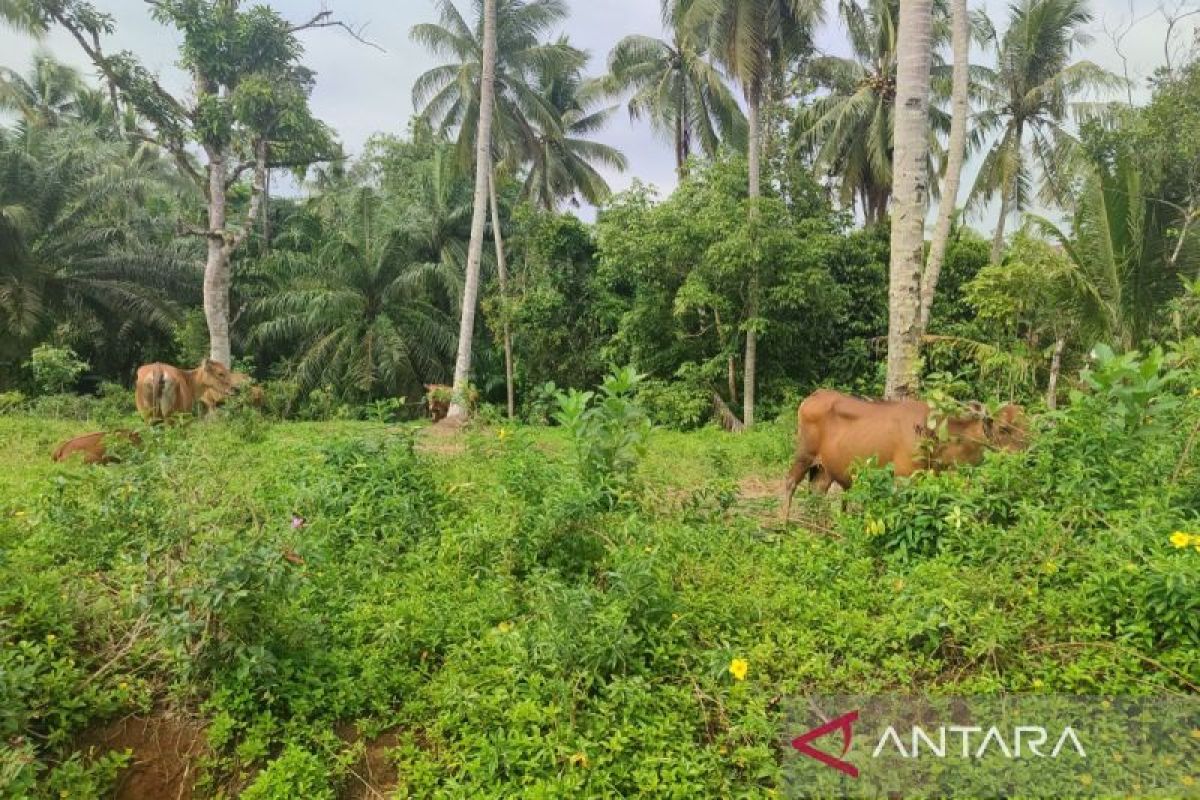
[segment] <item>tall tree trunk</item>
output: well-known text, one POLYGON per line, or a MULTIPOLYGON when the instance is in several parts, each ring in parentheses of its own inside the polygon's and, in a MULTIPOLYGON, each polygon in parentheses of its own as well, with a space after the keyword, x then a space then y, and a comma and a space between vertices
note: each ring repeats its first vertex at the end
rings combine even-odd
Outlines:
POLYGON ((676 110, 675 141, 677 168, 677 174, 681 182, 686 177, 688 152, 686 118, 687 113, 686 92, 686 84, 680 71, 679 78, 679 99, 676 110))
MULTIPOLYGON (((730 403, 734 405, 738 403, 737 377, 735 361, 735 356, 731 354, 727 356, 727 384, 729 392, 730 403)), ((728 344, 723 333, 724 328, 719 311, 714 307, 713 311, 719 346, 724 349, 730 344, 735 348, 736 340, 728 344)))
POLYGON ((732 354, 727 357, 727 377, 728 387, 730 394, 730 402, 737 405, 738 401, 735 358, 732 354))
POLYGON ((203 304, 210 342, 210 358, 226 366, 231 366, 231 350, 229 316, 230 306, 230 255, 225 238, 226 218, 226 190, 225 185, 227 178, 226 154, 213 148, 206 148, 208 160, 208 185, 207 189, 208 221, 206 240, 207 250, 203 281, 203 304))
POLYGON ((1057 387, 1061 370, 1062 357, 1065 346, 1065 339, 1062 335, 1056 339, 1053 351, 1047 388, 1046 401, 1048 409, 1055 410, 1057 403, 1057 387))
POLYGON ((491 165, 489 177, 489 194, 497 267, 498 280, 500 288, 503 320, 503 342, 505 361, 507 412, 509 419, 515 418, 515 402, 511 330, 508 318, 507 295, 508 276, 497 194, 494 165, 491 165))
MULTIPOLYGON (((990 255, 990 264, 999 264, 1003 256, 1005 240, 1005 229, 1014 187, 1014 177, 1006 177, 1002 183, 1000 194, 1001 201, 999 218, 993 236, 990 255)), ((1018 120, 1015 133, 1015 145, 1018 151, 1015 155, 1016 159, 1021 157, 1020 150, 1023 134, 1023 124, 1018 120)))
POLYGON ((267 170, 264 181, 263 198, 262 229, 263 245, 264 251, 269 252, 271 240, 270 217, 270 170, 267 170))
MULTIPOLYGON (((759 283, 757 267, 750 277, 749 296, 747 315, 752 324, 747 327, 744 360, 743 391, 743 421, 746 428, 753 427, 755 416, 757 349, 757 337, 753 323, 759 312, 759 283)), ((752 87, 747 94, 749 113, 748 171, 749 175, 748 193, 752 204, 750 213, 755 215, 756 209, 753 204, 760 196, 761 123, 759 110, 761 87, 752 87)))
POLYGON ((966 0, 952 0, 952 39, 953 59, 951 128, 949 134, 946 172, 942 188, 938 217, 933 234, 928 261, 922 276, 918 336, 922 336, 928 327, 932 306, 946 251, 957 200, 966 147, 966 130, 969 111, 969 49, 970 29, 966 0))
POLYGON ((920 296, 920 279, 924 257, 923 225, 928 201, 927 171, 931 48, 932 0, 904 0, 900 5, 898 33, 898 63, 895 114, 889 303, 888 359, 885 395, 890 398, 910 396, 916 389, 920 339, 918 327, 920 296))
POLYGON ((990 264, 999 264, 1003 256, 1005 239, 1005 228, 1009 205, 1009 188, 1006 181, 1001 190, 1001 198, 1000 213, 993 236, 990 254, 990 264))
POLYGON ((485 223, 487 212, 492 120, 494 109, 494 84, 496 53, 496 0, 484 0, 482 71, 480 90, 479 119, 477 129, 473 212, 467 259, 458 344, 453 383, 452 401, 448 414, 450 421, 463 421, 467 416, 467 406, 465 397, 472 361, 472 349, 485 223))

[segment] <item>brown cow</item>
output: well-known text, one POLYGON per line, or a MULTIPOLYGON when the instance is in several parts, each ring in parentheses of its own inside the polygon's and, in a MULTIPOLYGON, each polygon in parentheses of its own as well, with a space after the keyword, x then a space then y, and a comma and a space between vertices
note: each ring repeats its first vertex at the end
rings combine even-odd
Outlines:
POLYGON ((1025 419, 1020 406, 1006 405, 991 419, 979 404, 972 404, 972 414, 946 418, 946 439, 940 440, 929 427, 930 407, 919 400, 875 401, 856 398, 828 389, 815 391, 798 407, 795 460, 786 480, 783 502, 783 521, 788 519, 792 497, 799 482, 808 475, 819 492, 825 492, 834 481, 846 489, 851 485, 851 467, 873 457, 878 465, 892 464, 896 476, 907 476, 919 469, 931 467, 935 469, 960 463, 980 463, 985 447, 994 446, 1009 450, 1021 449, 1025 444, 1025 419))
POLYGON ((198 368, 186 370, 166 364, 156 363, 143 366, 138 369, 136 381, 135 396, 137 408, 147 422, 165 420, 175 414, 192 412, 197 403, 202 404, 208 413, 233 392, 236 387, 248 380, 248 376, 233 372, 219 362, 205 359, 198 368))
POLYGON ((98 432, 82 435, 63 442, 52 454, 52 459, 57 462, 63 462, 75 454, 81 454, 83 464, 108 464, 116 460, 107 453, 105 445, 105 437, 118 437, 124 439, 134 446, 140 446, 141 438, 136 432, 128 430, 119 430, 111 432, 98 432))
POLYGON ((447 416, 451 404, 452 392, 452 387, 439 384, 425 384, 427 411, 432 422, 436 423, 447 416))
MULTIPOLYGON (((452 402, 453 390, 451 386, 439 384, 425 384, 427 409, 432 422, 436 423, 447 416, 452 402)), ((480 398, 479 391, 469 385, 465 393, 468 411, 473 412, 477 406, 480 398)))

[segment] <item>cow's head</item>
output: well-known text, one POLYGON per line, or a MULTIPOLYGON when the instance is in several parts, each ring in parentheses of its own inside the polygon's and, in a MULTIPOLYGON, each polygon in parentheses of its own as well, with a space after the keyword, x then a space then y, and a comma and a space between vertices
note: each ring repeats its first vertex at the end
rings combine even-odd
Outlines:
POLYGON ((991 417, 990 422, 989 438, 996 447, 1011 452, 1022 450, 1028 446, 1028 424, 1026 416, 1022 407, 1014 404, 1007 404, 1001 408, 991 417))
POLYGON ((230 395, 236 386, 240 385, 248 380, 248 376, 235 373, 223 364, 217 361, 206 358, 197 371, 197 379, 204 392, 217 397, 224 397, 230 395))

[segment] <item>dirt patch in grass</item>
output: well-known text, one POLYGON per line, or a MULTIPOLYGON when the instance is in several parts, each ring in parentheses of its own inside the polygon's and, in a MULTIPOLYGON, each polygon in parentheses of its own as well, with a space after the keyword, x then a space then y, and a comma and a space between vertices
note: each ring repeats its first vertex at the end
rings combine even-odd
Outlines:
POLYGON ((200 721, 168 712, 160 712, 147 715, 135 715, 91 728, 81 735, 77 743, 77 750, 97 753, 131 751, 131 762, 119 777, 114 796, 115 800, 188 800, 192 798, 198 776, 197 763, 208 751, 203 725, 200 721))
POLYGON ((439 423, 421 428, 416 432, 416 448, 418 452, 429 453, 440 455, 460 455, 467 449, 464 440, 464 425, 460 423, 442 419, 439 423))
POLYGON ((739 497, 744 501, 760 500, 768 498, 775 499, 780 497, 783 487, 783 478, 768 478, 758 475, 746 475, 738 481, 739 497))
MULTIPOLYGON (((365 752, 351 768, 351 774, 345 788, 339 796, 344 800, 385 800, 398 783, 398 772, 389 755, 389 751, 397 746, 398 738, 395 731, 385 731, 378 736, 365 742, 365 752)), ((339 724, 335 729, 337 736, 351 746, 362 738, 354 724, 339 724)))

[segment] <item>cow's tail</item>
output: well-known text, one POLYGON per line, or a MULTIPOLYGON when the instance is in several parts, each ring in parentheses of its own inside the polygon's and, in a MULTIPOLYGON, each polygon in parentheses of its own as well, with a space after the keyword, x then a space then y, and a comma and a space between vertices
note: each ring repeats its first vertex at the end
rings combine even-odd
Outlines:
POLYGON ((167 420, 175 409, 178 389, 176 382, 168 378, 165 370, 159 373, 154 390, 154 406, 163 420, 167 420))

